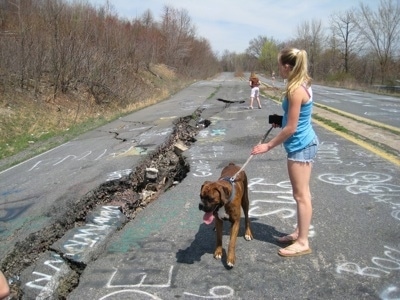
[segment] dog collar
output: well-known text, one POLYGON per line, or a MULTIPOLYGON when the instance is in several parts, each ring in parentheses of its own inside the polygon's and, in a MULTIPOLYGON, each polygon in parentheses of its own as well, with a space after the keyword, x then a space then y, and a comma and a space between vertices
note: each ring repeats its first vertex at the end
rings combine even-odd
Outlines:
POLYGON ((235 192, 234 183, 235 181, 233 177, 224 177, 219 179, 222 180, 230 182, 232 186, 232 192, 228 200, 228 204, 229 203, 233 200, 235 196, 235 192))

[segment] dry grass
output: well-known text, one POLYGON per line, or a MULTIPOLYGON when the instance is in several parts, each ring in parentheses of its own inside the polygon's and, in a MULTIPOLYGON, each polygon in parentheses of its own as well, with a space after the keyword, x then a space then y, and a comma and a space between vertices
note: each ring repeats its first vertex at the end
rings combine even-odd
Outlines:
MULTIPOLYGON (((139 99, 130 99, 123 101, 116 101, 101 105, 96 104, 94 97, 84 88, 65 94, 61 94, 53 97, 50 90, 34 97, 32 92, 8 87, 8 92, 3 92, 0 96, 0 159, 6 158, 26 149, 31 148, 36 144, 50 139, 57 136, 62 138, 58 140, 63 142, 74 137, 79 134, 97 127, 118 117, 135 111, 163 100, 173 93, 183 88, 187 83, 178 78, 172 70, 163 65, 152 66, 151 72, 142 73, 145 87, 139 99)), ((46 147, 39 147, 37 151, 46 151, 46 147)))

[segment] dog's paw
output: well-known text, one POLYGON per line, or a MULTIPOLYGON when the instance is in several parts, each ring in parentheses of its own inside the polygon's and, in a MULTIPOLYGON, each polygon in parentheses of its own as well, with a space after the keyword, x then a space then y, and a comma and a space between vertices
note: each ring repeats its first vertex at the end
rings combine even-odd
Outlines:
POLYGON ((217 247, 214 252, 214 258, 219 260, 222 258, 223 250, 222 252, 222 247, 217 247))
POLYGON ((232 268, 235 264, 235 260, 236 261, 235 257, 229 257, 229 255, 226 262, 228 267, 232 268))
POLYGON ((218 260, 220 260, 222 258, 222 254, 214 254, 214 258, 218 260))
POLYGON ((251 235, 246 234, 245 237, 244 235, 245 240, 249 241, 253 239, 253 236, 251 235))
POLYGON ((214 251, 214 258, 217 259, 221 259, 222 257, 222 250, 223 250, 221 246, 217 246, 214 251))

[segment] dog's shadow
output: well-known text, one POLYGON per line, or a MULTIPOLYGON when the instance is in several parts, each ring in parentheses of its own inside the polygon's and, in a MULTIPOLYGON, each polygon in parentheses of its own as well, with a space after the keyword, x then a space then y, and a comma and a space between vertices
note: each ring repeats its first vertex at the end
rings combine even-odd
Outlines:
MULTIPOLYGON (((201 224, 197 233, 196 234, 194 239, 186 249, 179 249, 176 254, 176 258, 178 263, 192 264, 197 261, 197 262, 201 261, 202 256, 207 253, 213 255, 216 243, 216 234, 214 225, 209 225, 201 224)), ((253 239, 272 244, 278 245, 280 244, 276 241, 276 237, 285 235, 286 234, 278 231, 274 227, 261 223, 256 222, 256 218, 250 218, 252 231, 253 235, 253 239)), ((223 232, 223 239, 229 238, 231 225, 230 221, 224 221, 223 232)), ((242 216, 238 238, 244 238, 244 232, 245 230, 244 219, 242 216)), ((225 268, 230 269, 226 263, 226 254, 224 246, 222 263, 224 264, 225 268)))

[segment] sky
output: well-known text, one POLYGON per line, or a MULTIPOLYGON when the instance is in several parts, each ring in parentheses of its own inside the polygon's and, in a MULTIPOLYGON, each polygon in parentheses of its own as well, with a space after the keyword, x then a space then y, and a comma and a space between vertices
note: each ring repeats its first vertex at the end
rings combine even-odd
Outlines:
MULTIPOLYGON (((196 29, 197 36, 208 40, 214 52, 221 54, 226 50, 230 52, 243 53, 248 47, 250 41, 260 36, 271 38, 277 41, 285 41, 295 37, 297 28, 306 21, 310 23, 314 20, 321 20, 323 27, 327 27, 329 23, 329 16, 334 13, 344 12, 354 7, 359 8, 361 2, 374 10, 378 7, 380 1, 376 0, 258 0, 241 1, 237 0, 120 0, 109 0, 112 9, 120 18, 131 20, 141 16, 147 10, 151 11, 155 20, 159 22, 164 6, 168 5, 178 10, 185 9, 196 29)), ((87 0, 92 6, 99 7, 106 4, 106 0, 87 0)))

